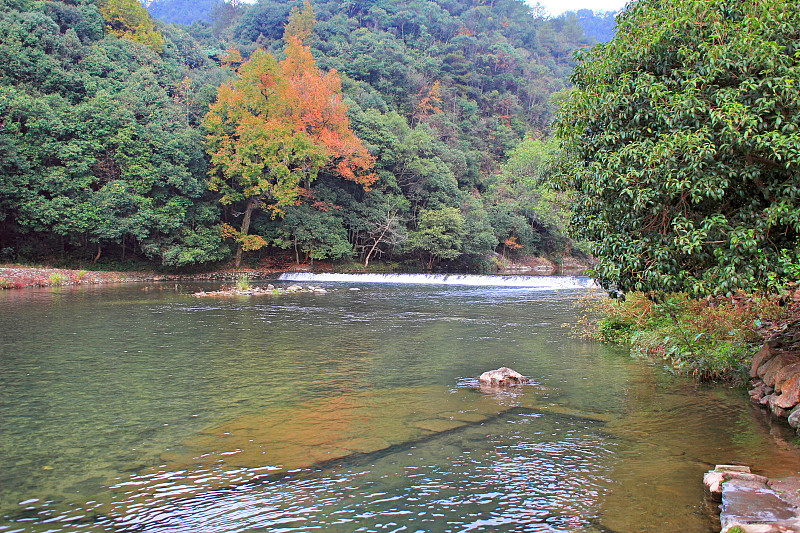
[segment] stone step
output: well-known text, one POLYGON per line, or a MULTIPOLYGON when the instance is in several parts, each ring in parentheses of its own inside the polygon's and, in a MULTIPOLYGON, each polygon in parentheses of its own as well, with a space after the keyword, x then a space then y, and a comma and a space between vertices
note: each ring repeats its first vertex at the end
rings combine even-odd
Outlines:
POLYGON ((720 520, 723 533, 737 526, 745 533, 760 531, 771 532, 800 532, 800 517, 798 517, 796 508, 784 500, 774 491, 770 489, 762 489, 741 485, 732 480, 723 484, 720 520), (747 526, 763 526, 757 528, 747 526))
POLYGON ((800 483, 797 479, 773 480, 751 473, 749 467, 738 465, 718 465, 715 469, 704 474, 704 483, 708 496, 716 502, 721 501, 720 521, 722 533, 800 533, 800 511, 797 506, 800 501, 800 483))

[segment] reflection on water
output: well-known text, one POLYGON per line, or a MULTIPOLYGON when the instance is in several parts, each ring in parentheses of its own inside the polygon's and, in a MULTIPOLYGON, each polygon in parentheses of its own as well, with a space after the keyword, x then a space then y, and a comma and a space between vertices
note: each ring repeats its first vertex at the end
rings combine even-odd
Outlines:
POLYGON ((502 287, 366 285, 356 292, 332 282, 329 293, 199 300, 188 296, 197 287, 141 286, 0 292, 0 531, 419 531, 712 531, 713 519, 703 505, 700 477, 713 463, 742 461, 771 476, 797 470, 797 445, 787 429, 762 418, 738 391, 699 387, 666 374, 657 365, 628 358, 625 350, 573 339, 561 325, 575 320, 574 304, 582 291, 502 287), (509 394, 483 394, 473 389, 475 375, 498 366, 511 366, 538 383, 509 394))
POLYGON ((510 531, 573 531, 591 527, 592 503, 604 473, 595 464, 605 453, 602 442, 583 439, 587 422, 581 421, 580 428, 569 418, 551 418, 515 411, 509 417, 482 425, 468 425, 461 431, 444 433, 411 446, 368 455, 324 468, 287 476, 283 480, 249 486, 246 490, 231 489, 208 492, 198 497, 169 503, 167 510, 138 512, 134 521, 118 520, 113 525, 119 530, 132 530, 145 522, 149 530, 192 531, 272 530, 280 526, 282 531, 372 531, 401 529, 431 531, 493 530, 510 531), (534 425, 539 436, 534 443, 524 437, 534 425))

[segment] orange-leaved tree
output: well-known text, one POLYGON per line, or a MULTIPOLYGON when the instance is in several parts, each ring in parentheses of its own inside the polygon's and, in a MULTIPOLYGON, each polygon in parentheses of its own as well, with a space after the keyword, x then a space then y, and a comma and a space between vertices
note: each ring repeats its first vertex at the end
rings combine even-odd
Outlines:
MULTIPOLYGON (((241 205, 243 209, 240 230, 226 224, 222 227, 223 234, 237 239, 236 266, 241 264, 242 252, 257 249, 267 244, 263 237, 248 235, 252 213, 257 209, 269 210, 273 216, 280 216, 284 207, 298 204, 313 180, 323 171, 357 183, 367 188, 374 182, 373 159, 351 129, 346 114, 347 108, 342 101, 340 80, 335 70, 325 73, 317 68, 309 49, 302 43, 311 33, 313 14, 310 3, 306 1, 302 12, 293 9, 284 34, 286 58, 279 62, 268 52, 258 49, 237 68, 238 78, 219 87, 217 98, 204 119, 208 151, 211 157, 210 188, 221 193, 222 205, 241 205)), ((238 53, 231 53, 231 62, 238 63, 238 53)))

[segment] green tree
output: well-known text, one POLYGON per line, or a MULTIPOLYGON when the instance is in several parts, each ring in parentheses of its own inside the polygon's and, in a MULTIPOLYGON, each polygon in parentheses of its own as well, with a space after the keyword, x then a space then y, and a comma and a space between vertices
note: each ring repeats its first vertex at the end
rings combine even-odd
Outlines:
POLYGON ((425 209, 421 210, 417 219, 418 229, 409 233, 408 245, 409 251, 417 251, 423 256, 427 269, 431 270, 434 263, 443 260, 456 260, 461 254, 461 250, 464 243, 465 231, 465 219, 458 209, 450 207, 442 207, 435 209, 425 209))
POLYGON ((800 229, 800 40, 800 3, 790 0, 642 0, 632 3, 618 19, 616 38, 580 55, 572 80, 576 87, 559 112, 558 129, 566 148, 574 153, 576 162, 572 176, 579 195, 573 222, 578 233, 591 240, 599 263, 595 270, 602 286, 653 293, 685 291, 697 296, 774 288, 787 280, 797 279, 800 263, 798 236, 800 229))
POLYGON ((103 20, 94 4, 71 5, 58 2, 42 2, 40 11, 8 11, 0 21, 0 220, 0 248, 14 248, 18 257, 33 260, 43 257, 149 259, 173 267, 225 258, 228 252, 214 226, 219 222, 219 209, 207 191, 202 137, 197 129, 187 128, 186 111, 175 98, 185 57, 198 57, 197 46, 183 41, 184 58, 168 36, 161 56, 136 41, 103 35, 103 20))
POLYGON ((556 138, 542 140, 528 136, 511 151, 508 160, 501 166, 500 171, 489 179, 485 198, 497 238, 504 243, 509 240, 515 245, 510 247, 504 244, 504 254, 506 248, 513 249, 518 254, 552 255, 567 250, 571 252, 574 244, 566 235, 566 228, 570 213, 571 193, 555 189, 552 178, 559 155, 556 138))
POLYGON ((278 236, 273 243, 282 248, 290 248, 294 251, 297 264, 301 264, 300 252, 305 253, 302 262, 309 260, 338 259, 349 257, 353 252, 353 246, 349 243, 347 232, 342 223, 341 213, 336 209, 321 208, 305 204, 287 207, 278 230, 278 236))
POLYGON ((361 231, 364 265, 367 269, 371 257, 383 253, 384 248, 391 249, 406 242, 408 238, 407 230, 403 213, 409 208, 406 199, 399 195, 386 195, 376 192, 368 196, 362 204, 358 227, 361 231))

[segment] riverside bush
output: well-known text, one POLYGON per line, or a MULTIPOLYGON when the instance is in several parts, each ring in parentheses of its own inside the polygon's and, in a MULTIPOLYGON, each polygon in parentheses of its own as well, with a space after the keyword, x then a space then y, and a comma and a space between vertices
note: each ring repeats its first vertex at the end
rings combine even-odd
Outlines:
POLYGON ((48 282, 50 286, 60 286, 65 283, 66 279, 62 274, 58 273, 51 273, 48 277, 48 282))
POLYGON ((245 274, 238 274, 236 284, 236 289, 242 291, 248 290, 250 287, 250 282, 249 277, 245 274))
POLYGON ((775 298, 752 297, 693 299, 682 293, 671 294, 656 302, 639 293, 629 293, 624 300, 596 299, 589 301, 590 315, 600 316, 592 328, 586 318, 582 319, 584 333, 605 342, 630 343, 632 355, 665 360, 676 373, 690 375, 701 381, 719 381, 742 382, 746 379, 746 370, 755 347, 761 340, 760 331, 786 313, 775 298))

